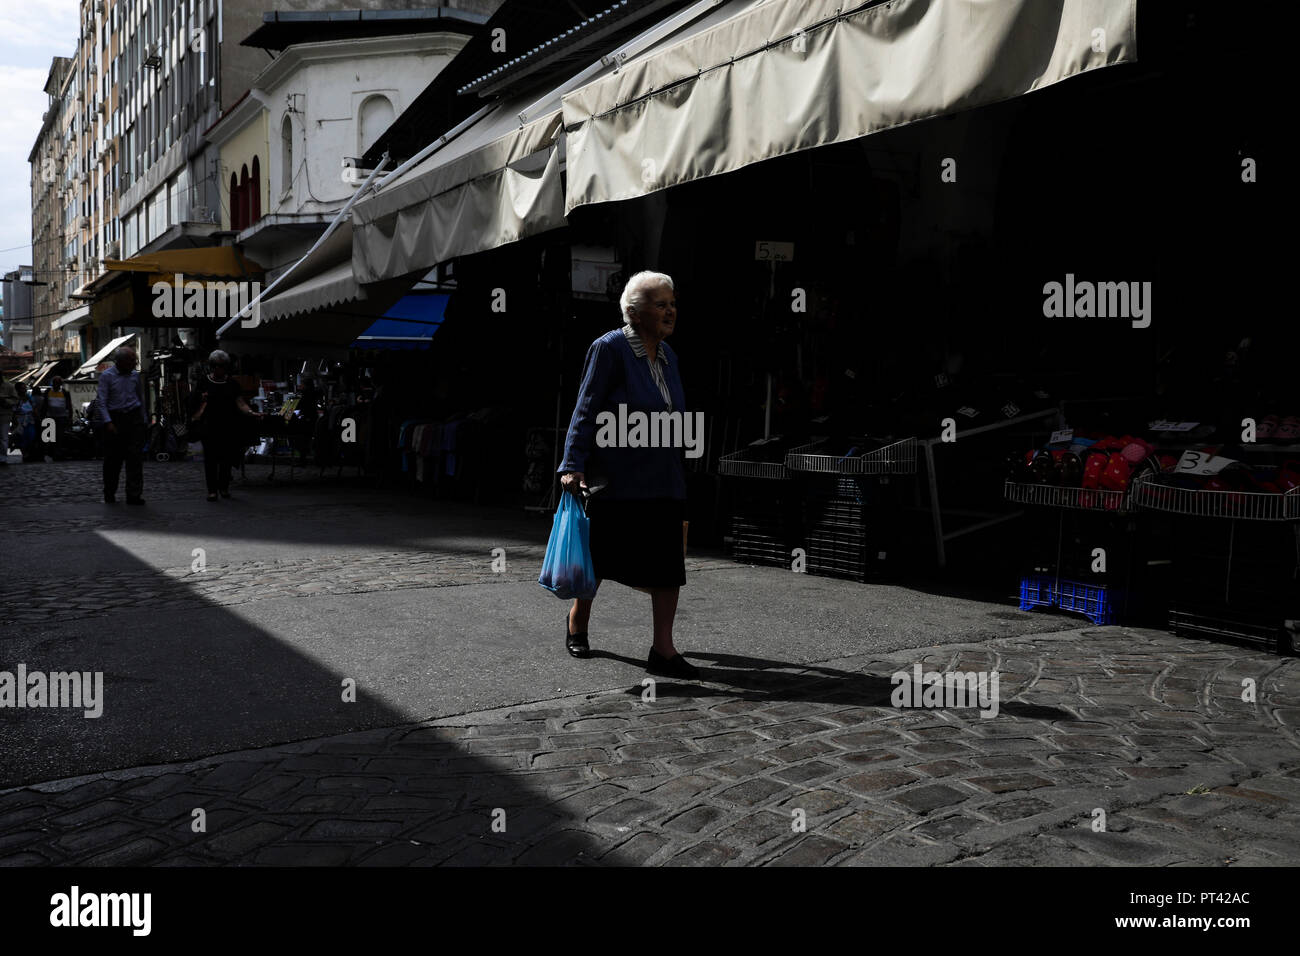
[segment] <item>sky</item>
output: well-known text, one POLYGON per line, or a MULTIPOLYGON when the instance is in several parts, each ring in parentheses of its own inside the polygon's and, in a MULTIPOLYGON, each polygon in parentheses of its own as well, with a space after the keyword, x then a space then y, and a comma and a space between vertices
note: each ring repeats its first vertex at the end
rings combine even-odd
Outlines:
POLYGON ((53 55, 72 56, 77 45, 78 0, 0 0, 0 274, 32 262, 30 168, 27 159, 38 135, 47 100, 43 88, 53 55))

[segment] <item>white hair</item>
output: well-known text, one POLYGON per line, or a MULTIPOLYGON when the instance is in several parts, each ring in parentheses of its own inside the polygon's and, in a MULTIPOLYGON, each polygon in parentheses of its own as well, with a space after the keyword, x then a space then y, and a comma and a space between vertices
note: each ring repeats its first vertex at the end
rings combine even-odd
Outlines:
POLYGON ((629 308, 634 312, 639 311, 644 304, 648 290, 664 286, 675 289, 672 278, 666 274, 650 271, 642 271, 633 275, 626 284, 620 298, 620 306, 622 318, 625 325, 630 325, 629 308))
POLYGON ((224 350, 214 350, 208 357, 208 363, 211 365, 224 365, 229 366, 231 362, 230 356, 224 350))

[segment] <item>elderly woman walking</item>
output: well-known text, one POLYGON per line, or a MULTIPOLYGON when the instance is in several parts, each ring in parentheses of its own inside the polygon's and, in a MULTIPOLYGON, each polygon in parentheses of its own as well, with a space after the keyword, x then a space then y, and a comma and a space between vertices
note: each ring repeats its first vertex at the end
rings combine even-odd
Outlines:
MULTIPOLYGON (((598 441, 598 418, 604 411, 617 416, 622 405, 628 415, 686 411, 677 357, 664 340, 673 332, 677 316, 673 280, 665 274, 645 271, 630 277, 619 302, 624 325, 599 337, 590 345, 560 467, 562 488, 575 495, 586 489, 593 566, 597 583, 608 578, 651 595, 653 641, 646 667, 651 674, 697 680, 701 673, 675 649, 672 633, 680 586, 685 584, 684 551, 686 486, 681 447, 624 447, 632 443, 598 441)), ((565 619, 566 647, 574 657, 589 657, 588 626, 593 600, 576 599, 565 619)))
POLYGON ((230 499, 229 485, 231 470, 237 462, 241 446, 239 415, 259 420, 263 415, 252 410, 245 401, 238 384, 229 377, 230 356, 222 350, 215 350, 208 357, 210 372, 194 388, 190 397, 191 421, 197 425, 203 448, 208 501, 217 501, 218 497, 230 499))

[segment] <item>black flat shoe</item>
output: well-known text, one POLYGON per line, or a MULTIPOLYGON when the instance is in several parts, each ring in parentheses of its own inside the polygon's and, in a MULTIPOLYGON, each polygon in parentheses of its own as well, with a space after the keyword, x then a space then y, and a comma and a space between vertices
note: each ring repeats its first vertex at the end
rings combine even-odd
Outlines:
POLYGON ((652 648, 647 659, 647 671, 658 676, 674 677, 685 680, 701 680, 701 672, 691 664, 679 652, 670 660, 663 657, 652 648))
POLYGON ((588 640, 588 632, 584 631, 572 635, 569 631, 569 616, 566 612, 564 625, 566 638, 565 644, 569 654, 577 658, 589 658, 590 650, 588 640))
POLYGON ((128 497, 125 502, 129 505, 142 506, 147 502, 142 498, 132 498, 128 497))

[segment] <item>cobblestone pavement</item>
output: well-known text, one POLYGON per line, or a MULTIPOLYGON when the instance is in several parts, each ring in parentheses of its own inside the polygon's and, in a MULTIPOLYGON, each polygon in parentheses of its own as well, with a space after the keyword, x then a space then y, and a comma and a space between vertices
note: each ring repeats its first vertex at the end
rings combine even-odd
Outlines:
MULTIPOLYGON (((513 544, 505 571, 495 571, 486 553, 460 554, 443 551, 367 550, 364 554, 306 555, 292 559, 242 561, 236 564, 207 563, 200 573, 189 564, 159 569, 160 575, 142 576, 137 569, 103 571, 79 583, 75 591, 13 588, 0 595, 0 626, 79 619, 102 615, 106 609, 170 609, 243 604, 277 598, 481 584, 499 585, 534 581, 546 547, 513 544)), ((99 461, 10 465, 0 487, 6 506, 4 531, 23 536, 122 530, 185 531, 214 516, 214 506, 203 500, 201 465, 194 462, 146 464, 146 498, 158 502, 195 501, 195 507, 140 510, 102 506, 89 513, 68 513, 57 505, 71 501, 100 502, 99 461)), ((361 526, 376 504, 373 497, 364 503, 314 504, 294 519, 302 524, 361 526)), ((337 488, 335 473, 312 468, 298 473, 294 483, 309 487, 337 488)), ((248 466, 243 490, 237 478, 235 493, 268 481, 270 466, 255 463, 248 466)), ((692 556, 687 565, 691 571, 734 566, 730 561, 692 556)))
POLYGON ((1300 855, 1300 661, 1115 626, 855 658, 797 667, 699 655, 711 680, 697 686, 659 682, 653 702, 642 685, 405 726, 331 737, 170 766, 121 771, 0 792, 0 864, 529 864, 990 865, 1295 865, 1300 855), (890 706, 891 675, 919 662, 932 671, 997 671, 1001 677, 1001 712, 990 719, 971 709, 903 709, 890 706))

